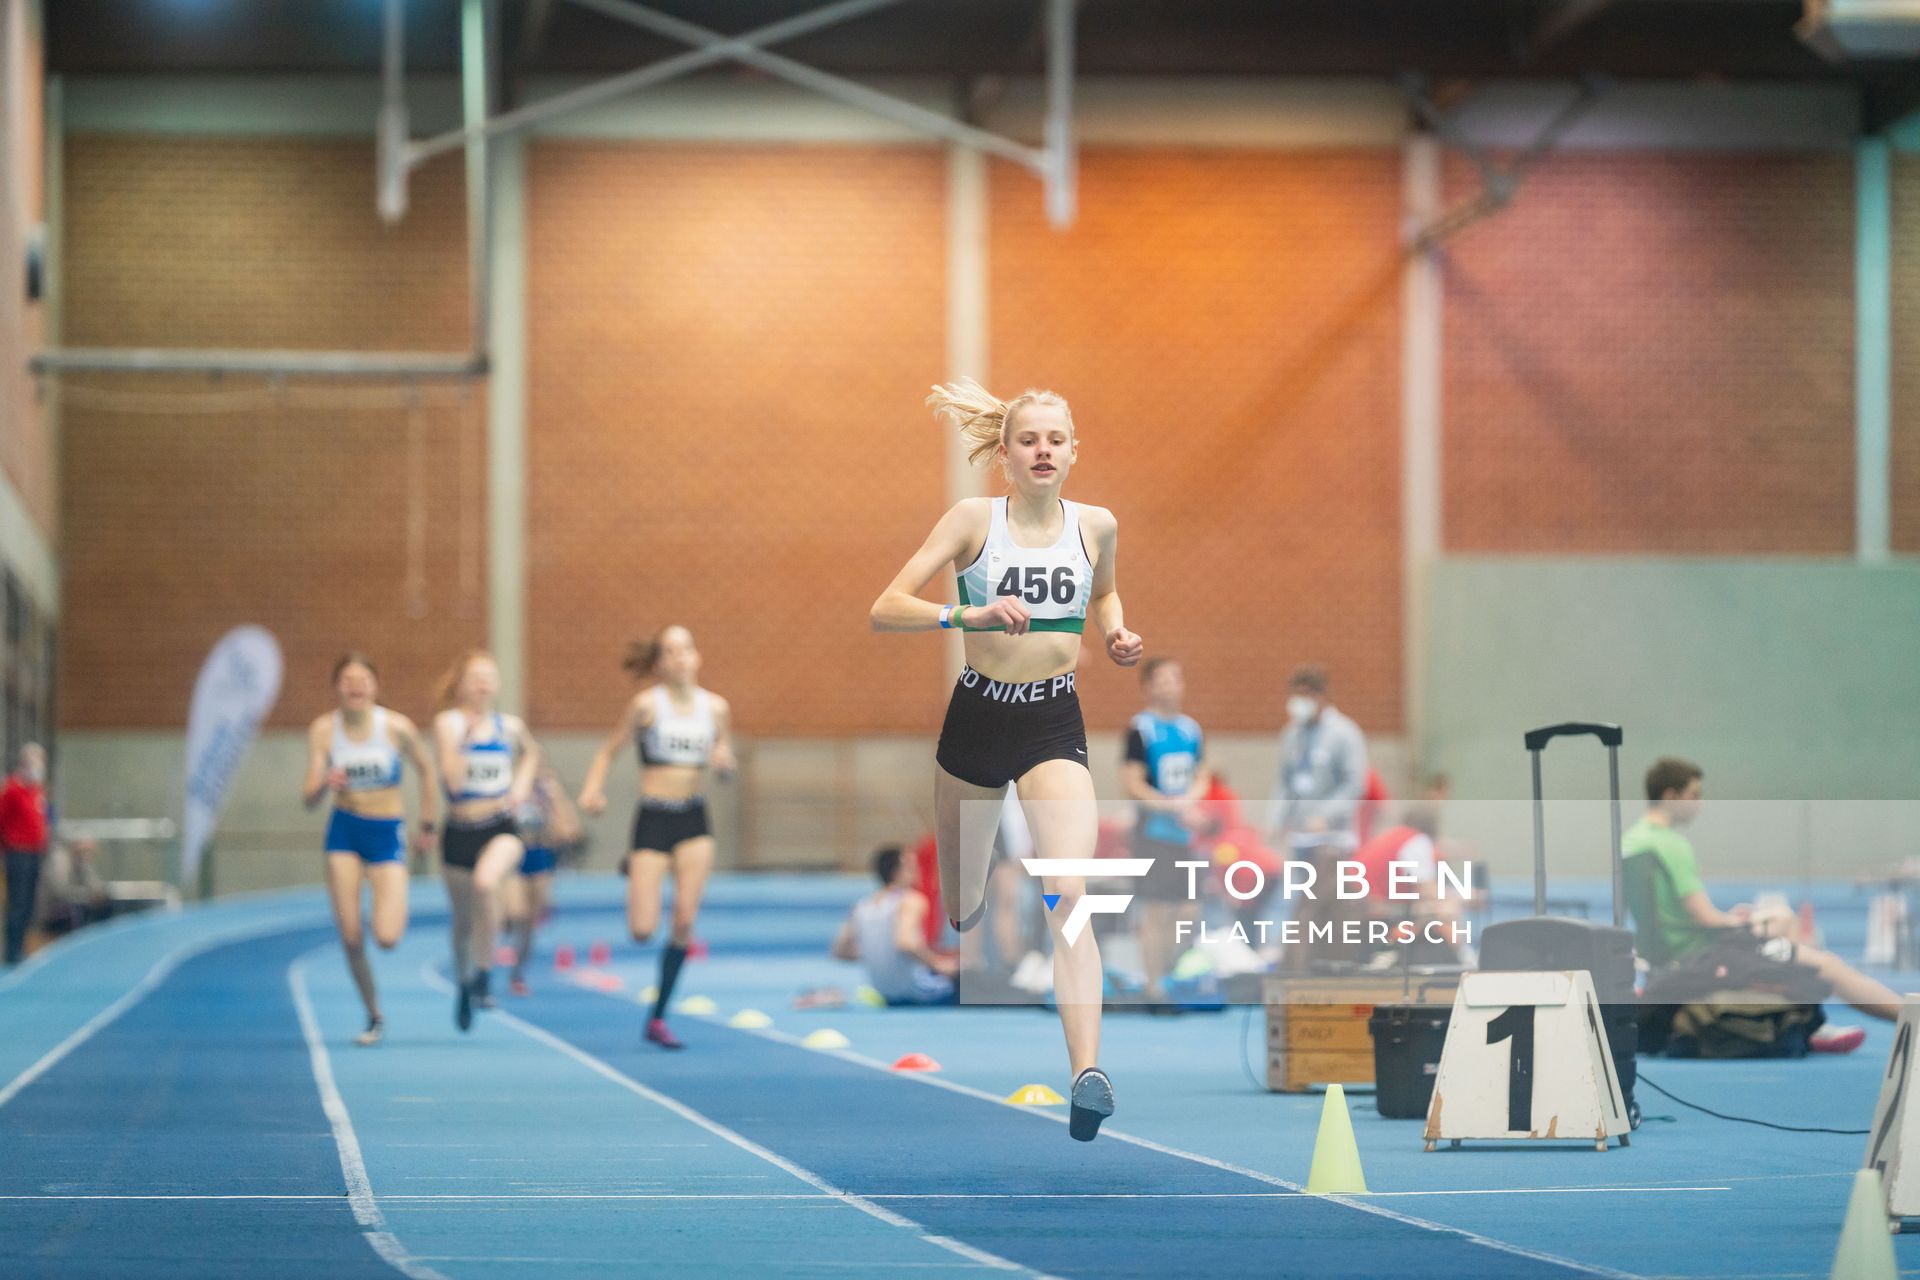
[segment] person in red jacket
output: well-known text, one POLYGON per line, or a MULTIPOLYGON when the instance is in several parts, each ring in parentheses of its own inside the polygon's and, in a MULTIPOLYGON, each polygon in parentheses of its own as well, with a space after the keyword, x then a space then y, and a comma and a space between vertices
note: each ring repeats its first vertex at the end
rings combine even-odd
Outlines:
POLYGON ((39 878, 48 842, 45 788, 46 754, 38 743, 28 743, 20 749, 16 768, 0 789, 0 850, 4 851, 7 898, 4 935, 4 956, 6 965, 18 964, 23 955, 26 932, 34 912, 39 878))
POLYGON ((1365 845, 1374 833, 1375 825, 1385 813, 1387 803, 1393 798, 1377 770, 1370 765, 1367 771, 1365 787, 1355 814, 1355 838, 1359 845, 1365 845))

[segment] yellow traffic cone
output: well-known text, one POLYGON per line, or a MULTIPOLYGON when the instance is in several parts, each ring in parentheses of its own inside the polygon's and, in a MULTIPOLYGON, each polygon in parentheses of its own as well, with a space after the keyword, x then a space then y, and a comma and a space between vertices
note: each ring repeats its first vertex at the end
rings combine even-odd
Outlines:
POLYGON ((1831 1280, 1897 1280, 1898 1275, 1881 1179, 1876 1169, 1866 1167, 1856 1173, 1831 1273, 1831 1280))
POLYGON ((1313 1194, 1363 1194, 1367 1192, 1356 1141, 1342 1087, 1335 1083, 1328 1087, 1324 1100, 1306 1190, 1313 1194))

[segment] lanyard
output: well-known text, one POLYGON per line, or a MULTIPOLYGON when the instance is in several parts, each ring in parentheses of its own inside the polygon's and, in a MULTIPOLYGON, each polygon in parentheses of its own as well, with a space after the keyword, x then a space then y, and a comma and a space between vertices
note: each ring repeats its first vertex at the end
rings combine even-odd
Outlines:
POLYGON ((1310 770, 1313 750, 1322 727, 1320 720, 1317 718, 1301 729, 1298 741, 1298 749, 1294 758, 1289 764, 1289 773, 1295 775, 1310 770))

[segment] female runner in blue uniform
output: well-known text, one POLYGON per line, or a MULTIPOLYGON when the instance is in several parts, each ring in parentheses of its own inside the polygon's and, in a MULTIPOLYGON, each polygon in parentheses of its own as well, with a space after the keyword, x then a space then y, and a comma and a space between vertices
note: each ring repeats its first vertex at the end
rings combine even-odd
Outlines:
POLYGON ((521 997, 531 994, 524 977, 538 923, 551 904, 553 879, 560 849, 579 840, 582 831, 579 816, 561 781, 551 768, 541 768, 528 803, 519 810, 518 822, 526 850, 516 877, 506 887, 506 924, 515 958, 508 985, 511 993, 521 997))
POLYGON ((619 724, 595 755, 582 788, 579 807, 592 816, 604 812, 606 773, 627 741, 634 741, 641 763, 641 794, 626 862, 628 924, 634 940, 645 943, 659 925, 664 874, 671 868, 676 883, 669 940, 663 951, 656 993, 644 1038, 666 1050, 684 1048, 665 1023, 665 1014, 690 944, 715 850, 703 792, 709 768, 725 777, 736 767, 731 741, 731 712, 727 700, 698 686, 701 658, 686 627, 670 625, 645 644, 636 644, 624 665, 638 680, 657 679, 630 699, 619 724))
POLYGON ((365 949, 361 888, 371 886, 373 937, 382 949, 392 949, 404 934, 408 917, 408 873, 405 860, 404 807, 401 790, 403 760, 412 763, 421 787, 418 843, 424 848, 435 829, 437 805, 433 772, 424 742, 411 719, 377 704, 378 678, 370 659, 353 652, 336 663, 332 679, 339 706, 310 723, 303 803, 311 809, 331 794, 335 806, 325 835, 326 875, 334 917, 352 976, 369 1020, 355 1043, 368 1047, 381 1041, 384 1023, 371 967, 365 949))
POLYGON ((530 797, 539 765, 539 750, 522 720, 494 709, 500 681, 497 665, 489 654, 473 649, 462 656, 443 679, 438 691, 434 735, 449 807, 442 843, 442 871, 452 911, 451 930, 457 993, 455 1024, 463 1031, 470 1027, 473 1007, 493 1008, 490 986, 492 948, 498 932, 497 889, 502 879, 523 861, 524 849, 513 815, 530 797))
MULTIPOLYGON (((1083 628, 1091 621, 1114 664, 1130 668, 1142 658, 1143 641, 1125 627, 1115 583, 1116 520, 1108 510, 1065 501, 1060 494, 1078 450, 1067 402, 1051 392, 1030 391, 1004 403, 970 380, 935 388, 928 402, 942 421, 960 430, 970 447, 971 462, 997 461, 1012 491, 1005 498, 966 498, 951 508, 871 608, 871 624, 881 632, 963 630, 967 665, 950 699, 936 754, 935 805, 942 895, 958 929, 971 928, 983 914, 992 843, 1006 787, 1013 784, 1030 823, 1037 857, 1090 860, 1096 850, 1097 812, 1074 676, 1083 628), (949 567, 958 577, 960 605, 943 607, 920 598, 918 593, 949 567)), ((1070 1133, 1089 1142, 1114 1106, 1111 1082, 1098 1065, 1103 971, 1091 929, 1069 944, 1062 931, 1085 890, 1083 876, 1043 877, 1052 932, 1054 989, 1072 1070, 1070 1133)))

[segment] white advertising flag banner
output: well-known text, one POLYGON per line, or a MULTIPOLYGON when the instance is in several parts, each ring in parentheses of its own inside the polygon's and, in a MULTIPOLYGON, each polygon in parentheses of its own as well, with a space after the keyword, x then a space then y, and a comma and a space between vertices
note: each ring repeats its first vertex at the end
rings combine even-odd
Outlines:
POLYGON ((228 633, 215 646, 196 680, 188 721, 182 856, 182 887, 193 885, 230 785, 257 736, 259 727, 277 700, 283 673, 282 655, 272 634, 258 626, 243 626, 228 633))

